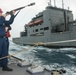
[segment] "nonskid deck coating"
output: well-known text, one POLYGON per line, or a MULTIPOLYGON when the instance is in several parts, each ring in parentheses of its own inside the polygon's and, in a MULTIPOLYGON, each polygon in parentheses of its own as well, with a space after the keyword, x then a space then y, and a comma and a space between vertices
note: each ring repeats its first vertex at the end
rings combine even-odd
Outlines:
MULTIPOLYGON (((28 67, 20 67, 15 64, 11 64, 8 66, 14 70, 11 72, 6 71, 2 71, 2 68, 0 66, 0 75, 32 75, 32 74, 26 71, 28 67)), ((51 75, 51 72, 45 71, 44 70, 44 75, 51 75)))

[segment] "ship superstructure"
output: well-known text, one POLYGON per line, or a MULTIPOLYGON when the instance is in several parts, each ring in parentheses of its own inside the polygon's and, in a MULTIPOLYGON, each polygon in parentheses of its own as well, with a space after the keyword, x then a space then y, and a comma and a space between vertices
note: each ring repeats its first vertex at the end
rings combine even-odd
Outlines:
MULTIPOLYGON (((67 40, 71 40, 76 39, 76 34, 75 36, 76 30, 76 21, 73 20, 73 16, 72 11, 68 9, 67 11, 67 9, 50 6, 47 6, 45 10, 44 11, 39 13, 34 17, 32 19, 29 23, 25 25, 25 31, 20 33, 20 37, 18 38, 13 38, 13 42, 19 44, 24 45, 28 45, 26 44, 32 45, 38 42, 48 43, 49 42, 63 41, 67 40)), ((67 43, 63 43, 51 44, 47 44, 50 46, 76 46, 76 42, 69 42, 67 43)))

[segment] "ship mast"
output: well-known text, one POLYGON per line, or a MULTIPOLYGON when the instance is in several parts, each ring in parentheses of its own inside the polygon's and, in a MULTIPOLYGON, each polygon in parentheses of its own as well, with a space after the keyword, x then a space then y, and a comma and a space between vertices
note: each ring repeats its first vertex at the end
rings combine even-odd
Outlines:
POLYGON ((54 7, 56 7, 56 0, 54 0, 54 7))
POLYGON ((50 1, 49 5, 51 6, 51 0, 50 1))
POLYGON ((64 4, 63 0, 62 1, 62 7, 64 10, 64 4))
MULTIPOLYGON (((51 6, 52 6, 52 1, 50 0, 49 1, 48 5, 51 6)), ((56 0, 54 0, 54 7, 56 7, 56 0)))

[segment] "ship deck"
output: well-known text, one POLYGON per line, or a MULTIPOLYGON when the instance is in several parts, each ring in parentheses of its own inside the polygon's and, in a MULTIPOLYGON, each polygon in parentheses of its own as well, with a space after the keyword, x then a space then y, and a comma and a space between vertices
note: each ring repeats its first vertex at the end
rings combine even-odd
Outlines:
POLYGON ((11 72, 6 71, 2 71, 1 67, 0 70, 0 75, 30 75, 30 74, 26 72, 26 69, 28 68, 24 67, 20 67, 14 64, 11 64, 8 66, 14 70, 11 72))
MULTIPOLYGON (((11 64, 8 66, 14 70, 12 72, 8 71, 10 72, 6 71, 2 71, 2 68, 0 66, 0 75, 34 75, 28 72, 27 73, 27 68, 29 67, 20 67, 15 64, 11 64)), ((51 75, 51 72, 47 71, 44 71, 44 75, 51 75)), ((40 75, 42 74, 38 74, 36 75, 40 75)))

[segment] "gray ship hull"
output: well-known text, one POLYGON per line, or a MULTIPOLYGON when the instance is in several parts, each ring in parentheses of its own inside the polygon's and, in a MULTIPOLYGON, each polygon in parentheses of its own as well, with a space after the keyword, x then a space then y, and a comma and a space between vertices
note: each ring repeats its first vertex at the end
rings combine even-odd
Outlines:
POLYGON ((22 32, 20 37, 16 38, 13 38, 13 42, 17 44, 24 45, 33 45, 39 42, 45 43, 47 47, 48 46, 52 47, 56 46, 63 47, 61 46, 66 47, 76 47, 76 42, 74 41, 69 41, 68 43, 67 40, 75 40, 76 38, 76 34, 75 36, 76 30, 76 21, 73 21, 73 16, 72 11, 64 9, 53 7, 49 6, 45 9, 47 10, 45 10, 37 15, 37 16, 32 19, 32 21, 27 24, 26 24, 25 28, 25 32, 22 32), (60 41, 58 42, 62 41, 66 41, 66 42, 57 43, 53 43, 53 42, 57 42, 60 41))
MULTIPOLYGON (((73 31, 71 32, 62 33, 61 31, 60 33, 55 33, 51 35, 50 38, 48 39, 48 37, 45 38, 44 36, 41 37, 41 36, 38 36, 38 37, 20 37, 20 38, 13 38, 13 42, 17 44, 20 44, 20 45, 33 45, 39 42, 41 42, 44 43, 43 46, 48 46, 48 47, 58 47, 59 46, 59 47, 76 47, 76 40, 75 39, 76 39, 76 35, 75 34, 76 33, 76 26, 73 26, 73 31), (71 40, 74 40, 74 41, 71 41, 71 40), (56 42, 54 43, 54 42, 56 42), (47 39, 46 38, 47 38, 47 39), (45 41, 46 40, 46 41, 45 41), (69 41, 68 40, 69 40, 69 41), (45 45, 44 45, 45 44, 45 45)), ((42 45, 41 43, 40 45, 42 45)), ((47 35, 46 36, 47 36, 47 35)))

